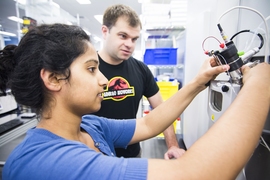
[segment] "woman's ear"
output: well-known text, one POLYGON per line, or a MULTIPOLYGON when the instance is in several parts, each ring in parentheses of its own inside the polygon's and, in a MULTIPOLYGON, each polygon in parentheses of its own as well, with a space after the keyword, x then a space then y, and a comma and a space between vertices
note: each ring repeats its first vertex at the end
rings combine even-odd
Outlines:
POLYGON ((61 90, 61 84, 55 73, 52 72, 44 69, 43 68, 40 72, 40 76, 43 81, 45 86, 46 86, 46 88, 52 91, 57 91, 61 90))

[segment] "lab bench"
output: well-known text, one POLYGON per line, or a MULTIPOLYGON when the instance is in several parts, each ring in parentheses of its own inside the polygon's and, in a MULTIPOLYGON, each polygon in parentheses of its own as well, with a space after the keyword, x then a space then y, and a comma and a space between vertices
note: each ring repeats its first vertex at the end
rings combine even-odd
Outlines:
POLYGON ((12 150, 22 141, 25 136, 27 131, 32 128, 36 126, 38 121, 36 117, 30 118, 22 118, 19 116, 15 118, 18 119, 20 119, 23 123, 17 127, 1 135, 0 136, 0 180, 1 180, 2 173, 2 169, 4 165, 4 164, 12 150))

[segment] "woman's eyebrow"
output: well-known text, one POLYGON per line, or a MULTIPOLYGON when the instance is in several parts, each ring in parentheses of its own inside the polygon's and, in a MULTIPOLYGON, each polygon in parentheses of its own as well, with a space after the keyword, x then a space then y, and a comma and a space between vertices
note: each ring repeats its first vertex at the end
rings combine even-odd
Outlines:
POLYGON ((95 64, 99 64, 99 61, 95 59, 89 59, 91 60, 87 60, 85 63, 85 64, 88 63, 94 62, 95 64))

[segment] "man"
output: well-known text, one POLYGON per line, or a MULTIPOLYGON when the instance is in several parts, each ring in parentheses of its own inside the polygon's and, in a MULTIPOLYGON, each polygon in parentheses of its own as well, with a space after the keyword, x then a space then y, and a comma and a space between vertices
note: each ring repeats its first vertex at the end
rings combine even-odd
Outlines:
MULTIPOLYGON (((99 68, 109 81, 108 85, 104 93, 104 100, 102 103, 101 110, 94 114, 101 116, 118 119, 135 118, 138 110, 139 103, 143 96, 147 98, 152 108, 157 107, 163 101, 158 87, 150 70, 143 62, 139 61, 132 57, 135 48, 136 42, 139 37, 141 29, 141 22, 136 12, 127 6, 118 4, 110 7, 105 11, 103 18, 102 32, 104 40, 102 49, 98 52, 100 64, 99 68)), ((179 148, 173 126, 172 125, 164 131, 165 138, 168 149, 164 156, 165 159, 178 158, 185 152, 184 150, 179 148)), ((118 157, 140 157, 140 152, 141 152, 139 143, 136 143, 127 147, 127 149, 116 148, 116 153, 118 157)))

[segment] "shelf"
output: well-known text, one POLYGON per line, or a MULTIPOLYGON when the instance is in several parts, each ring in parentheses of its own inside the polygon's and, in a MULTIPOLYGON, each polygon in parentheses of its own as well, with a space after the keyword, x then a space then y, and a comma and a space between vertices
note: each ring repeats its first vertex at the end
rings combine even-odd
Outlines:
POLYGON ((0 147, 9 142, 20 136, 25 133, 30 129, 36 126, 38 121, 37 122, 37 118, 33 118, 31 119, 22 119, 23 122, 24 120, 24 124, 23 124, 16 128, 0 136, 0 147))

